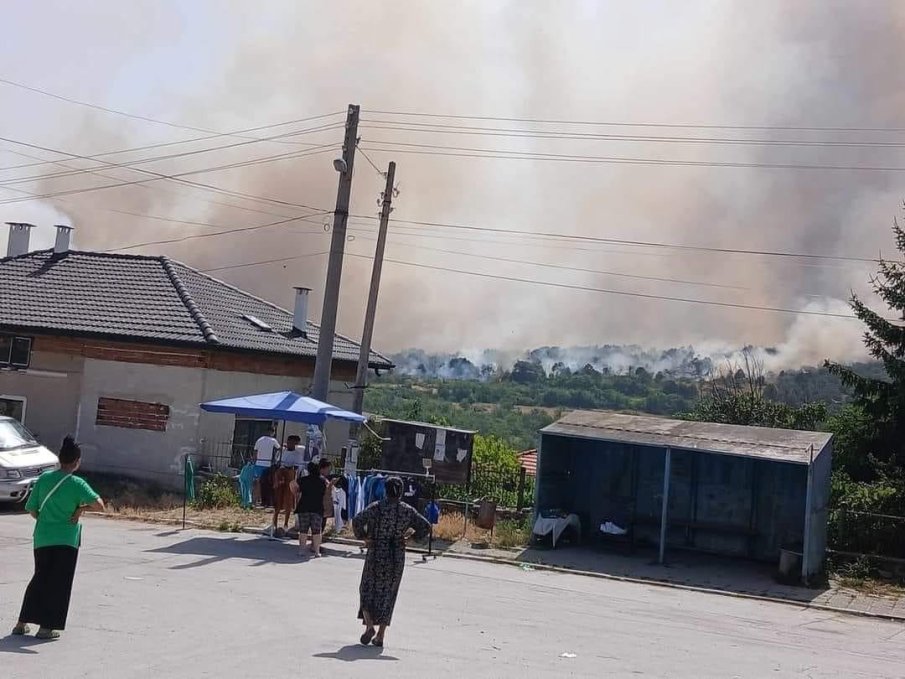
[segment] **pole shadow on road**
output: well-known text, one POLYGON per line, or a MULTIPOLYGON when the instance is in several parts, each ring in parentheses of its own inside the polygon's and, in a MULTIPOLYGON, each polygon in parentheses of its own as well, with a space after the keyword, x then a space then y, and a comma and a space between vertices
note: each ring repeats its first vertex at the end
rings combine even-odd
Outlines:
MULTIPOLYGON (((313 560, 307 551, 302 555, 298 554, 297 543, 286 543, 264 539, 195 537, 185 541, 149 550, 146 553, 189 555, 207 557, 189 564, 178 564, 171 567, 174 571, 200 567, 227 560, 240 559, 252 561, 253 566, 277 563, 282 564, 299 564, 313 560)), ((343 558, 347 556, 347 552, 336 552, 322 548, 322 553, 329 557, 343 558)))
POLYGON ((340 660, 346 662, 352 662, 364 660, 373 660, 398 661, 399 658, 383 654, 383 649, 378 647, 370 646, 364 646, 360 644, 346 645, 335 652, 314 654, 312 657, 316 658, 340 660))

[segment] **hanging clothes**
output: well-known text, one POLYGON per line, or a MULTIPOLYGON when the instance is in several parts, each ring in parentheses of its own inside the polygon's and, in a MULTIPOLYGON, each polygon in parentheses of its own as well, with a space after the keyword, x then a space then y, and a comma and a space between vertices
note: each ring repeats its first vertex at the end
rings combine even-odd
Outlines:
POLYGON ((240 472, 239 477, 240 496, 241 506, 246 509, 253 507, 253 486, 255 469, 255 465, 251 462, 247 462, 240 472))

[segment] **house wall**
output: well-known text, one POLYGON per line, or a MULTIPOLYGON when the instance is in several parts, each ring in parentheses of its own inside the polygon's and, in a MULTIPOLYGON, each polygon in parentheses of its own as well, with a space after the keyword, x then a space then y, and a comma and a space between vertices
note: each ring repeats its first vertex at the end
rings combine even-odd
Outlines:
POLYGON ((57 451, 64 437, 75 432, 77 427, 78 408, 84 362, 82 356, 43 351, 33 351, 29 371, 0 371, 0 394, 26 398, 25 425, 39 441, 53 451, 57 451))
MULTIPOLYGON (((224 467, 225 460, 209 460, 210 456, 229 455, 228 442, 232 441, 235 419, 232 415, 205 413, 198 407, 201 402, 245 394, 304 389, 310 379, 304 377, 278 376, 246 372, 228 372, 197 368, 87 359, 82 383, 81 402, 81 420, 78 436, 83 448, 84 468, 128 475, 179 488, 183 457, 189 453, 199 461, 210 461, 224 467), (165 404, 170 412, 165 432, 105 426, 96 424, 98 401, 103 397, 165 404)), ((327 427, 327 435, 331 450, 338 450, 348 436, 348 424, 327 427)), ((341 392, 345 385, 337 381, 331 390, 332 403, 342 406, 351 403, 351 394, 341 392)), ((290 423, 285 433, 301 433, 303 427, 290 423)))

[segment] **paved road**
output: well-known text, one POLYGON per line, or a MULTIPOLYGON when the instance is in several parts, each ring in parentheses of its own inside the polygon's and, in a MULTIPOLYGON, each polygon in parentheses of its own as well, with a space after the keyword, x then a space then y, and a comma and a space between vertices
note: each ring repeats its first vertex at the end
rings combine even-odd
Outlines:
MULTIPOLYGON (((0 636, 0 677, 54 678, 267 677, 501 677, 812 677, 905 677, 905 625, 707 594, 450 559, 409 566, 384 653, 354 645, 361 630, 354 620, 360 561, 356 550, 335 548, 327 559, 300 562, 291 546, 250 537, 193 531, 179 532, 157 526, 88 519, 68 630, 61 641, 47 644, 0 636)), ((0 520, 0 627, 12 626, 31 567, 29 516, 1 515, 0 520)))

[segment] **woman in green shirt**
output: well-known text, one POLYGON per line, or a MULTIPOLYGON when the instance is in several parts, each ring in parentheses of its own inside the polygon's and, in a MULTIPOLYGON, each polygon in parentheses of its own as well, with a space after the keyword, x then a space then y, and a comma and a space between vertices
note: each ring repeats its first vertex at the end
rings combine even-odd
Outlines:
POLYGON ((26 590, 18 623, 12 631, 15 636, 29 633, 28 623, 36 623, 40 627, 36 636, 41 639, 58 639, 65 626, 81 537, 80 515, 85 510, 104 511, 103 502, 85 480, 74 475, 80 466, 81 450, 71 437, 67 436, 63 442, 59 457, 61 469, 43 473, 34 485, 25 508, 36 521, 33 538, 34 542, 35 573, 26 590))

